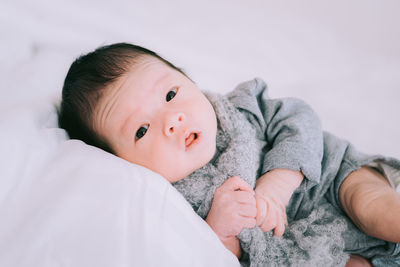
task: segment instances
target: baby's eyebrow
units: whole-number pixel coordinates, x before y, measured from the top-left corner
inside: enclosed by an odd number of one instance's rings
[[[133,111],[135,112],[131,112],[129,116],[127,116],[125,120],[123,122],[119,130],[119,134],[122,136],[128,135],[129,126],[132,126],[132,121],[134,117],[133,115],[138,113],[136,112],[138,111]]]
[[[161,83],[162,85],[164,81],[167,81],[170,75],[170,73],[168,72],[166,72],[164,73],[157,78],[159,79],[156,79],[153,83],[154,88],[159,88]]]

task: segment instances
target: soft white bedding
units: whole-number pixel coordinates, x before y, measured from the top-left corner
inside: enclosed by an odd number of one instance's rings
[[[50,104],[28,105],[11,111],[0,119],[2,158],[2,163],[0,186],[0,266],[39,266],[43,267],[66,266],[236,266],[238,262],[234,255],[227,251],[204,221],[193,212],[191,207],[173,187],[160,176],[144,168],[137,166],[76,140],[68,140],[64,131],[56,127],[56,112]]]
[[[223,246],[203,221],[194,214],[191,209],[175,190],[159,176],[143,168],[131,164],[77,141],[67,140],[64,131],[56,128],[53,105],[59,98],[64,77],[74,58],[103,44],[125,41],[147,46],[185,70],[202,88],[224,93],[240,82],[257,76],[267,80],[272,96],[297,96],[309,102],[321,117],[324,128],[353,142],[363,151],[400,157],[400,125],[398,118],[400,111],[400,32],[399,1],[340,0],[328,2],[315,0],[278,2],[266,0],[236,1],[228,0],[216,1],[146,0],[132,1],[54,0],[2,0],[0,6],[0,162],[0,266],[233,266],[239,263]]]

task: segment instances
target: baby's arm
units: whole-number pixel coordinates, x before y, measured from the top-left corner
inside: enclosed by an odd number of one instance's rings
[[[292,98],[271,99],[268,95],[267,85],[260,79],[255,79],[240,85],[232,92],[228,96],[231,100],[247,117],[257,130],[258,138],[267,140],[266,152],[263,160],[262,171],[263,175],[258,179],[255,190],[258,208],[257,224],[264,230],[276,228],[274,233],[280,236],[284,229],[284,225],[286,218],[285,209],[295,189],[301,184],[302,189],[306,190],[319,183],[321,171],[321,163],[323,152],[323,133],[319,118],[309,105],[300,99]]]
[[[321,164],[323,152],[323,134],[320,119],[310,106],[300,99],[292,98],[278,98],[274,99],[269,97],[267,85],[260,79],[257,78],[250,81],[240,84],[235,90],[228,94],[228,97],[238,110],[244,114],[256,130],[257,138],[261,140],[266,140],[265,153],[263,157],[261,172],[263,174],[275,169],[288,169],[297,171],[301,171],[305,178],[301,186],[304,189],[308,189],[317,183],[319,183],[321,171]]]
[[[305,177],[307,178],[303,185],[303,189],[307,189],[319,182],[321,169],[321,164],[323,148],[323,136],[319,119],[310,107],[302,101],[297,99],[265,99],[266,108],[265,106],[264,116],[266,124],[265,135],[270,147],[264,157],[262,175],[257,181],[255,190],[258,209],[257,223],[263,231],[269,231],[275,229],[274,234],[278,236],[282,236],[287,223],[286,212],[286,208],[293,193],[302,183]]]
[[[237,236],[241,232],[243,228],[253,228],[256,224],[256,219],[255,219],[257,211],[256,206],[256,201],[254,197],[254,192],[249,184],[238,177],[234,176],[225,181],[216,191],[214,197],[210,211],[206,219],[206,221],[227,248],[239,258],[241,257],[241,250]]]
[[[257,224],[264,231],[269,231],[274,229],[274,234],[278,236],[282,236],[287,223],[286,212],[286,208],[293,193],[300,185],[303,181],[306,175],[307,179],[304,184],[303,188],[308,188],[313,184],[318,183],[320,174],[323,142],[323,137],[319,119],[309,106],[302,101],[297,99],[264,99],[265,106],[264,117],[266,124],[265,131],[265,135],[270,147],[264,157],[263,168],[263,174],[257,181],[255,190],[258,210],[257,220]]]

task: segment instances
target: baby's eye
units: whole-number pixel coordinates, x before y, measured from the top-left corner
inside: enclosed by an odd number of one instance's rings
[[[168,102],[174,98],[177,93],[177,87],[172,88],[170,91],[169,90],[166,96],[166,101]]]
[[[137,130],[135,139],[138,140],[143,137],[146,133],[149,127],[148,123],[147,125],[142,126]]]

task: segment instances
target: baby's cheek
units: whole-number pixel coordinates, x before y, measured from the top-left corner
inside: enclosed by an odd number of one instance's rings
[[[159,145],[159,146],[155,143],[152,150],[147,153],[147,157],[146,161],[148,166],[152,166],[149,168],[160,174],[165,178],[170,181],[174,176],[174,172],[177,167],[177,159],[175,155],[171,155],[171,149],[165,146]]]

